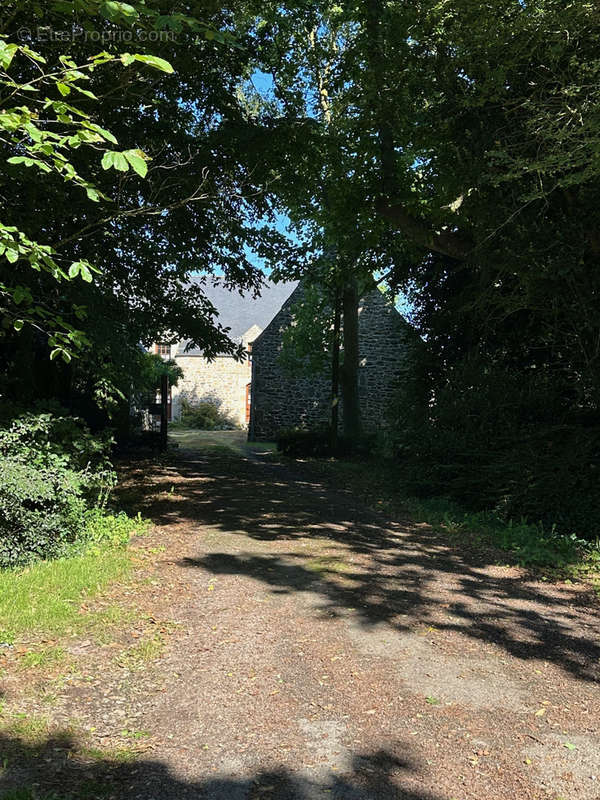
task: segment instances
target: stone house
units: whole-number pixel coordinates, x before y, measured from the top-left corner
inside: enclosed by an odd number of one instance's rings
[[[281,365],[279,357],[283,346],[282,332],[293,323],[294,307],[302,298],[302,287],[298,285],[266,328],[254,341],[252,351],[252,398],[249,429],[249,437],[254,440],[273,440],[279,429],[287,427],[310,427],[328,424],[330,419],[331,397],[330,377],[326,374],[304,377],[294,377]],[[363,427],[366,432],[374,432],[387,426],[388,414],[401,374],[405,370],[417,336],[415,331],[398,312],[391,301],[376,289],[362,297],[359,304],[359,395]],[[343,417],[343,401],[340,405],[340,422]]]
[[[204,357],[202,351],[196,348],[187,349],[187,342],[183,341],[173,344],[156,342],[150,350],[166,358],[173,358],[182,369],[185,376],[172,388],[169,409],[169,420],[180,419],[183,398],[193,405],[206,401],[213,402],[237,424],[241,427],[247,427],[250,418],[251,374],[250,354],[253,341],[268,325],[295,288],[297,283],[275,283],[267,281],[259,297],[254,298],[251,294],[242,295],[237,291],[232,291],[221,285],[202,284],[202,290],[218,312],[218,322],[229,331],[228,336],[235,342],[244,346],[249,356],[242,362],[227,354],[218,355],[211,363]]]

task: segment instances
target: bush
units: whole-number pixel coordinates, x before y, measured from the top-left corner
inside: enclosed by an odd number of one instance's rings
[[[222,411],[219,406],[218,402],[206,401],[193,405],[186,399],[181,399],[182,413],[180,423],[181,427],[203,430],[233,430],[239,427],[231,418],[228,414]]]
[[[348,439],[342,436],[338,436],[337,445],[333,450],[331,444],[331,435],[328,428],[322,427],[313,429],[289,428],[279,430],[276,439],[277,449],[284,454],[293,457],[346,457],[353,456],[366,457],[372,452],[375,446],[375,437],[364,435],[356,439]]]
[[[321,457],[331,455],[330,432],[326,429],[315,429],[311,430],[295,428],[287,428],[279,430],[276,439],[277,449],[284,454],[293,457]]]
[[[93,436],[82,420],[59,413],[22,414],[6,423],[7,427],[0,429],[0,567],[22,566],[35,560],[57,558],[84,546],[90,537],[85,514],[90,507],[98,509],[104,506],[116,479],[109,458],[110,436]]]
[[[0,482],[0,567],[23,565],[37,559],[58,557],[67,553],[83,533],[86,504],[82,496],[82,479],[79,473],[59,466],[42,468],[9,458],[3,458],[0,464],[2,474]]]
[[[59,413],[47,413],[24,413],[11,420],[4,428],[0,428],[0,456],[9,457],[39,468],[64,468],[77,471],[84,471],[89,475],[88,485],[102,486],[113,481],[110,453],[112,442],[111,434],[92,435],[82,419]]]

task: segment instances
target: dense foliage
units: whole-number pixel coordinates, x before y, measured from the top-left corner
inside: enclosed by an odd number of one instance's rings
[[[130,534],[134,524],[123,515],[113,516],[106,509],[107,500],[116,478],[109,459],[110,440],[107,435],[93,436],[82,420],[57,413],[23,413],[0,430],[0,567],[23,565],[37,559],[57,558],[103,542],[119,545]]]
[[[202,347],[208,356],[239,350],[216,321],[215,310],[202,291],[202,281],[188,282],[191,273],[218,274],[229,284],[250,289],[260,284],[261,274],[250,259],[251,249],[265,256],[281,237],[257,223],[271,214],[272,195],[266,191],[271,166],[263,157],[267,132],[250,117],[239,87],[248,73],[251,48],[231,36],[231,12],[208,2],[105,3],[99,0],[39,3],[17,0],[0,17],[0,81],[5,88],[0,114],[4,135],[0,137],[1,218],[5,233],[22,238],[19,247],[8,246],[0,264],[0,305],[4,321],[0,345],[0,393],[23,399],[57,397],[64,405],[88,416],[90,399],[108,408],[131,394],[129,375],[138,369],[140,343],[181,339]]]
[[[450,496],[477,508],[495,508],[508,517],[525,517],[564,529],[597,536],[600,378],[599,255],[596,213],[599,196],[598,95],[600,19],[593,3],[556,0],[507,0],[485,5],[473,0],[367,3],[274,4],[255,11],[261,68],[273,77],[263,113],[307,116],[315,120],[309,144],[313,158],[299,159],[285,179],[292,219],[319,232],[322,251],[333,248],[347,270],[382,270],[393,288],[411,292],[414,323],[426,342],[426,355],[404,390],[392,424],[401,457],[418,492]]]

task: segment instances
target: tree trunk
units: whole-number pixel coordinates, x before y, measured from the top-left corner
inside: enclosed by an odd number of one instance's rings
[[[339,387],[340,365],[340,343],[341,321],[341,301],[339,289],[336,289],[334,303],[334,319],[332,349],[331,395],[331,436],[330,443],[332,452],[336,452],[338,439],[339,407]]]
[[[358,305],[359,299],[356,281],[352,278],[343,288],[343,332],[344,360],[342,374],[343,412],[344,434],[347,439],[356,439],[360,435],[361,429],[360,406],[358,388],[359,349]]]
[[[168,404],[169,386],[168,375],[165,374],[161,376],[161,412],[160,435],[160,448],[163,452],[167,450],[168,432]]]

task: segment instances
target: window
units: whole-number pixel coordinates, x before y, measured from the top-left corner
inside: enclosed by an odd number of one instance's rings
[[[169,343],[160,342],[155,344],[155,353],[162,356],[170,356],[171,352],[171,347]]]

